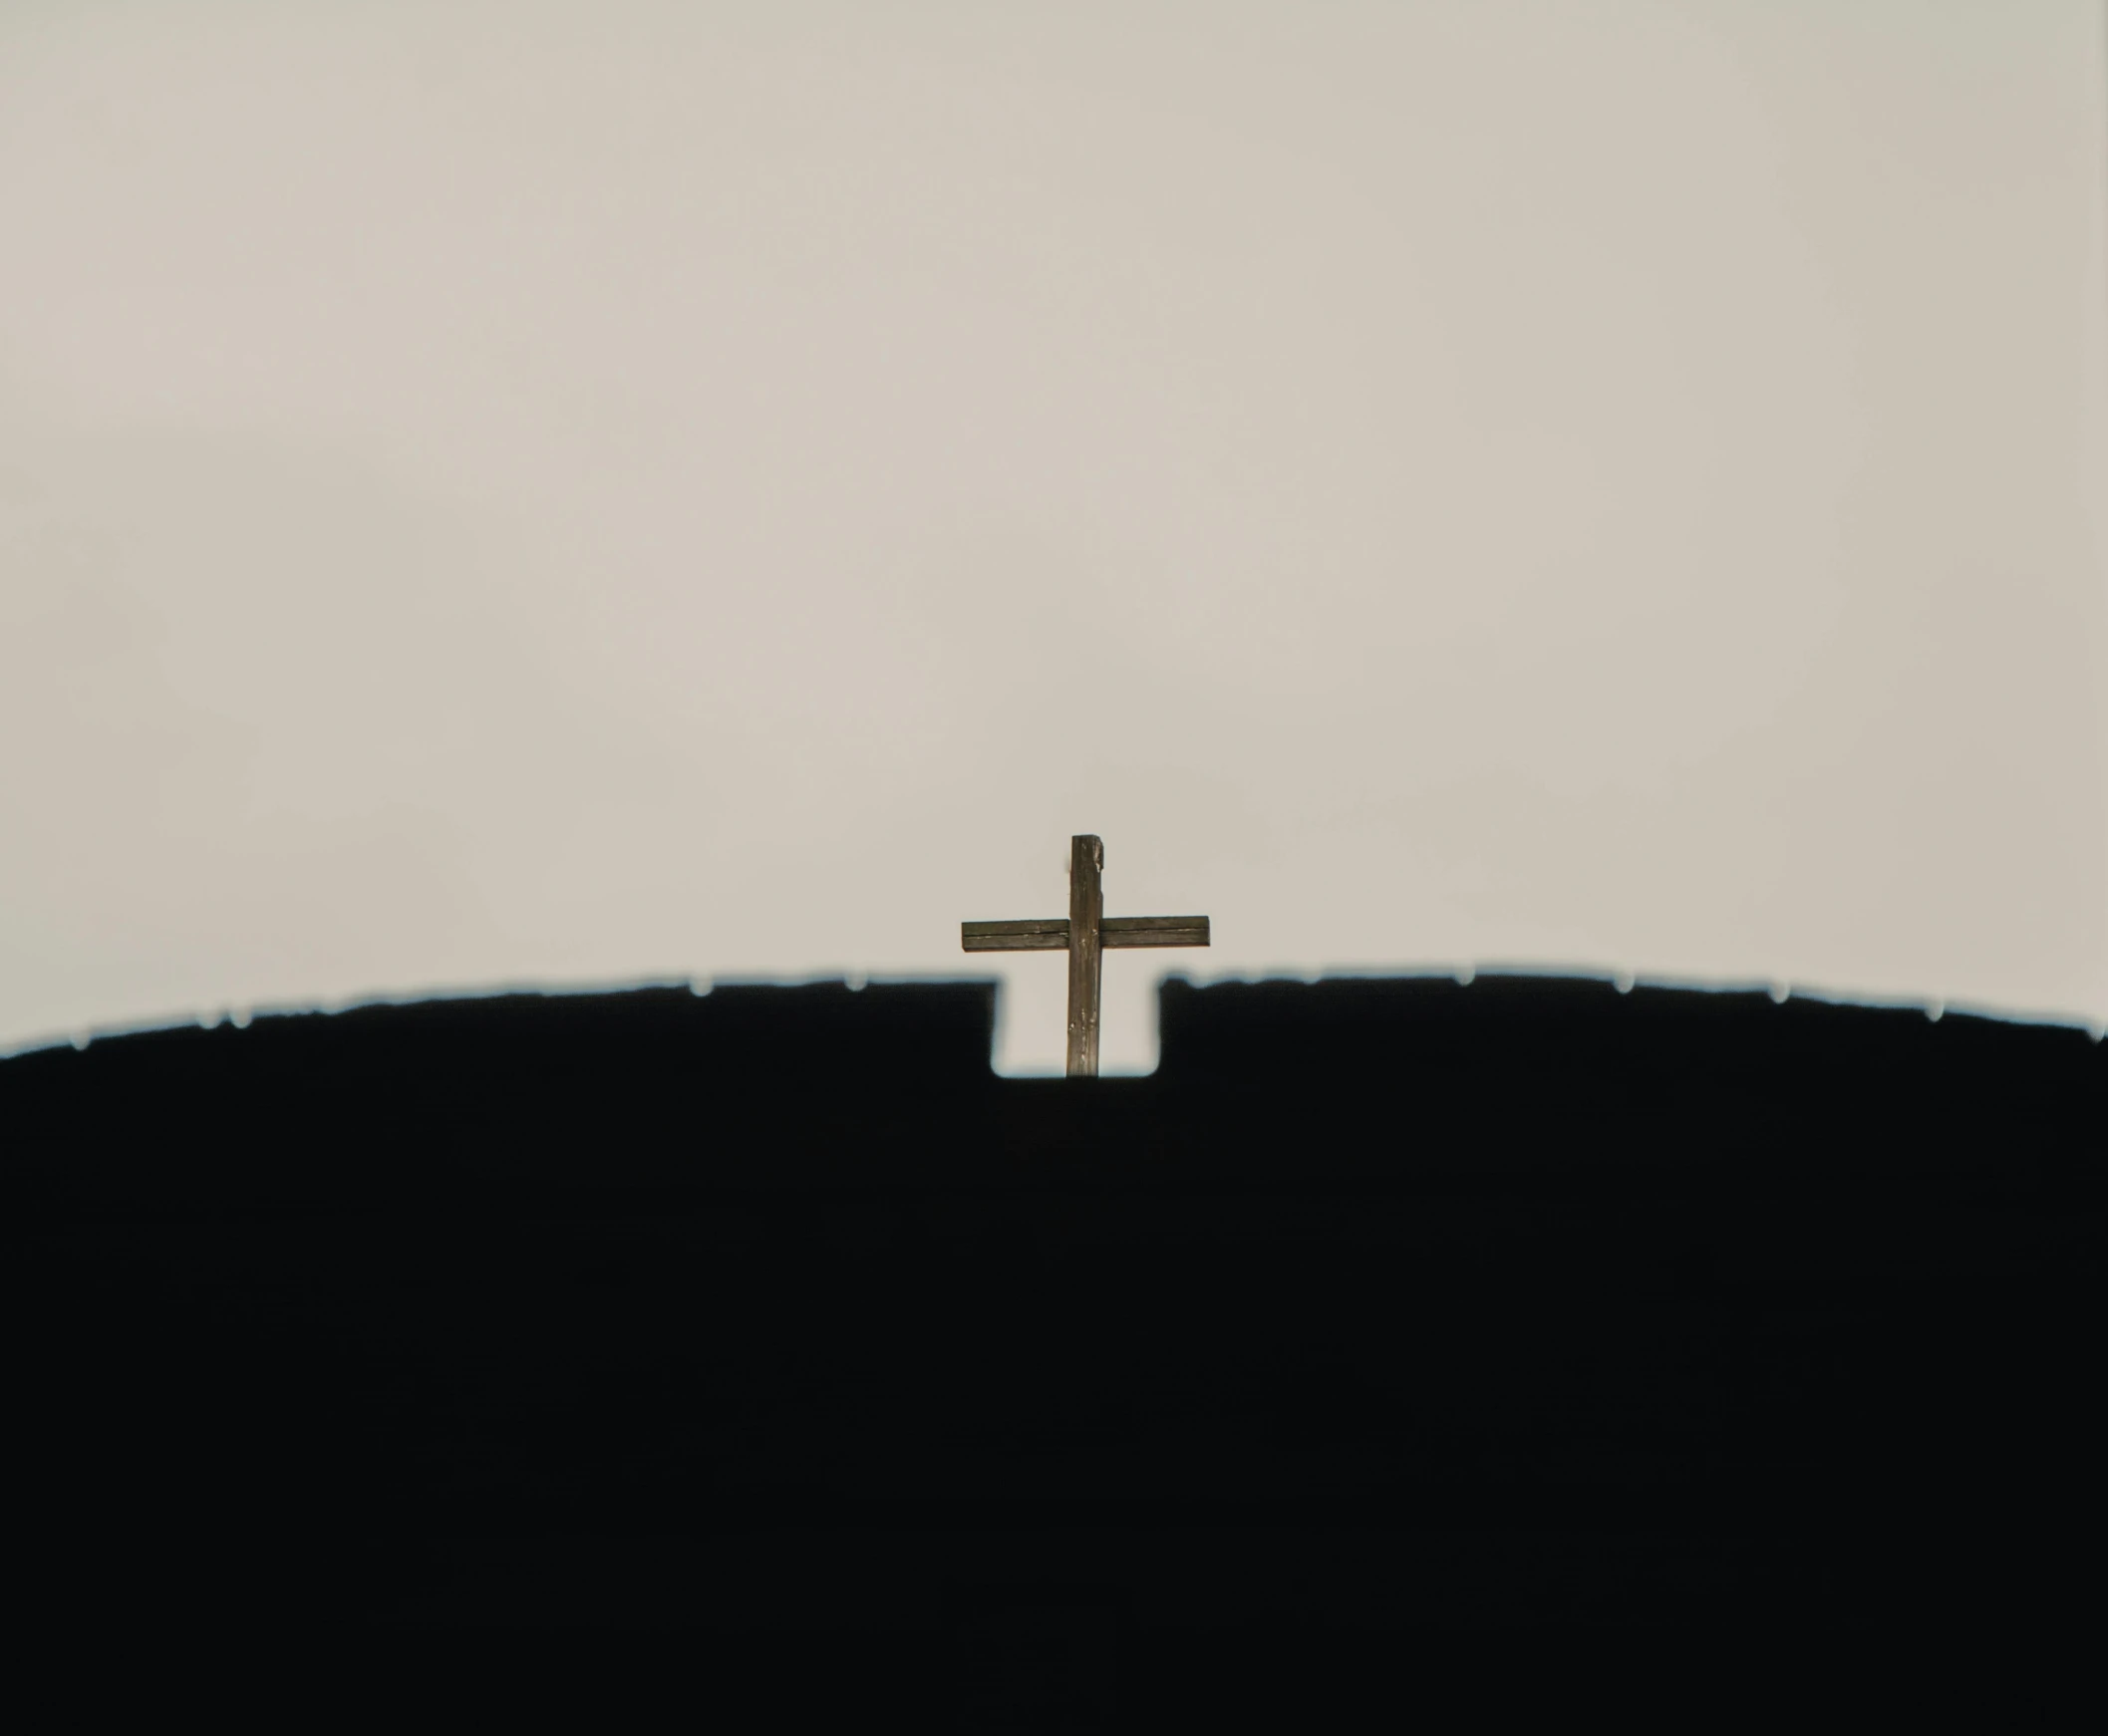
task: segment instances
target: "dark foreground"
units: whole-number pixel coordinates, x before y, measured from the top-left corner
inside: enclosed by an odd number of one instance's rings
[[[1164,989],[1162,1070],[1149,1080],[996,1081],[988,1069],[993,990],[984,985],[727,990],[435,1004],[119,1039],[0,1062],[16,1440],[30,1443],[9,1570],[58,1620],[684,1623],[746,1648],[826,1643],[1043,1673],[1043,1708],[1170,1660],[1357,1646],[1427,1623],[2093,1621],[2102,1613],[2104,1063],[2083,1032],[1788,1001],[1486,978]]]

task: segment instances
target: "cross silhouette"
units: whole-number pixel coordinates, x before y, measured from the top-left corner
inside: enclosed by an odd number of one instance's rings
[[[1096,835],[1076,835],[1071,838],[1069,916],[1065,919],[1034,919],[962,923],[964,952],[1066,950],[1068,959],[1066,1073],[1072,1077],[1097,1075],[1102,949],[1210,945],[1209,919],[1205,916],[1104,918],[1102,912],[1103,843]]]

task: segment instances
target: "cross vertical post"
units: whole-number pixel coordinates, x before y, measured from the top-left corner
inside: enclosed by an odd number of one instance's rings
[[[1098,1071],[1101,956],[1104,949],[1210,945],[1210,922],[1205,916],[1105,918],[1102,913],[1103,848],[1098,836],[1083,834],[1071,838],[1069,918],[963,922],[962,945],[966,952],[1066,950],[1068,957],[1066,1072],[1070,1077],[1095,1077]]]
[[[1101,994],[1102,842],[1096,835],[1076,835],[1071,840],[1066,1046],[1066,1071],[1069,1076],[1095,1076],[1098,1071],[1100,998]]]

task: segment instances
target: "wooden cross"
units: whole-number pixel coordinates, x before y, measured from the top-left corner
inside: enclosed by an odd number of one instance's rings
[[[1102,843],[1096,835],[1076,835],[1071,839],[1069,916],[1065,919],[1035,919],[962,923],[964,952],[1066,950],[1068,960],[1066,1074],[1072,1077],[1097,1075],[1101,950],[1108,949],[1210,945],[1209,920],[1206,916],[1103,918],[1101,893]]]

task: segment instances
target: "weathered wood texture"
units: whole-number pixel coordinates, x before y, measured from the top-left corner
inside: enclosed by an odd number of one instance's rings
[[[1167,947],[1206,947],[1210,945],[1209,919],[1205,917],[1180,916],[1176,917],[1103,918],[1100,925],[1100,944],[1106,950]]]
[[[1102,842],[1096,835],[1073,835],[1071,843],[1067,1013],[1066,1073],[1072,1077],[1094,1077],[1098,1070],[1098,1033],[1101,984]]]
[[[1069,924],[1063,919],[1028,919],[1013,921],[967,922],[962,924],[963,950],[967,952],[1065,950],[1068,944]]]

